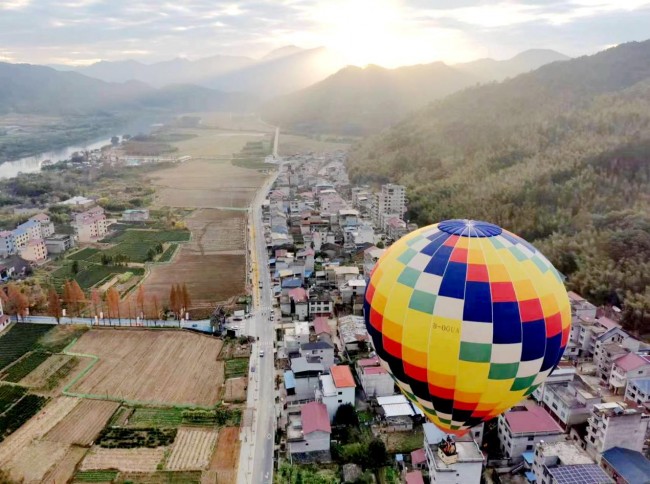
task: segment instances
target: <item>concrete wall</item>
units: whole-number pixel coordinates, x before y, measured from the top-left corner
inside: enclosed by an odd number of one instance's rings
[[[289,451],[291,454],[298,453],[302,453],[322,451],[327,451],[330,447],[330,434],[322,431],[315,431],[305,436],[303,441],[289,442]]]

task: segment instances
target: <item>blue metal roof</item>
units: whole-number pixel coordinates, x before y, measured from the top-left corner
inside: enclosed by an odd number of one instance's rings
[[[615,447],[606,451],[602,454],[602,458],[621,476],[629,483],[645,483],[650,482],[650,461],[639,452],[618,447]]]
[[[302,280],[300,279],[284,279],[286,280],[282,281],[281,287],[284,288],[297,288],[302,286]]]
[[[296,386],[294,373],[290,370],[288,370],[284,372],[284,380],[285,388],[288,389],[292,389]]]
[[[309,270],[305,270],[304,273],[304,277],[307,278],[312,276],[313,272],[314,271]]]
[[[646,394],[650,393],[650,378],[639,378],[637,379],[631,379],[628,384],[630,385],[634,385],[637,389]]]
[[[536,482],[536,477],[534,473],[535,472],[525,472],[526,480],[527,478],[528,482],[532,483]]]
[[[534,452],[532,451],[527,451],[523,453],[522,456],[526,462],[527,463],[532,465],[534,458]]]

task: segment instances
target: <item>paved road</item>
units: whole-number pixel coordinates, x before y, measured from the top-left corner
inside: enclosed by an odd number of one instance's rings
[[[262,204],[270,187],[275,180],[273,175],[258,193],[251,206],[250,219],[250,242],[254,314],[249,323],[249,333],[260,339],[254,345],[251,361],[251,370],[248,391],[247,407],[254,409],[252,426],[244,431],[237,483],[272,483],[273,465],[273,451],[275,436],[275,374],[273,356],[273,344],[275,337],[274,325],[270,318],[272,307],[272,291],[262,217]],[[260,356],[260,351],[264,351],[264,356]]]

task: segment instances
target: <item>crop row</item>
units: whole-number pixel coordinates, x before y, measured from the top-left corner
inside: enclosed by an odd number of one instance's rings
[[[90,470],[88,471],[80,471],[75,474],[74,478],[74,482],[111,482],[118,476],[118,471],[112,470]]]
[[[41,336],[48,332],[52,327],[48,325],[44,325],[24,323],[15,323],[0,339],[0,370],[1,370],[28,352],[34,349]]]
[[[0,385],[0,415],[8,408],[16,402],[26,393],[26,389],[23,387],[12,385]]]
[[[0,379],[9,382],[18,382],[32,371],[43,363],[50,356],[48,353],[41,351],[35,351],[25,356],[8,367],[0,374]]]
[[[14,406],[7,410],[4,414],[0,415],[0,443],[9,435],[19,428],[40,410],[47,402],[47,398],[31,394],[27,394],[20,399]]]
[[[169,429],[147,428],[136,429],[116,427],[110,428],[104,429],[98,438],[98,443],[101,447],[112,448],[136,448],[140,447],[155,448],[172,444],[175,439],[177,433],[177,429]]]

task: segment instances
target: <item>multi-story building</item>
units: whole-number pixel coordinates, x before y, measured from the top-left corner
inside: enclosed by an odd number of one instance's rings
[[[591,413],[593,406],[601,402],[601,396],[597,394],[579,378],[567,384],[557,384],[547,385],[544,391],[543,402],[544,406],[565,429],[572,426],[581,424],[585,422]]]
[[[548,442],[553,442],[563,439],[563,429],[544,408],[536,405],[528,400],[521,405],[513,408],[498,417],[498,432],[501,451],[512,463],[521,461],[524,452],[533,450],[535,445],[541,441]]]
[[[532,468],[533,478],[528,480],[539,484],[564,484],[565,482],[606,484],[612,482],[609,478],[580,447],[571,441],[558,441],[553,443],[541,442],[535,446],[535,450]],[[569,476],[574,476],[574,480],[565,480]]]
[[[75,245],[73,236],[66,234],[55,234],[45,239],[45,243],[48,253],[59,254],[64,252],[70,249]]]
[[[424,445],[430,482],[434,484],[480,484],[484,457],[476,442],[469,436],[454,439],[440,430],[431,423],[425,423],[423,427],[424,433]]]
[[[356,362],[357,374],[360,380],[361,385],[367,397],[379,397],[391,395],[395,394],[395,382],[388,372],[380,365],[378,357],[374,356],[373,358],[361,359]]]
[[[12,231],[0,231],[0,257],[7,257],[12,254],[14,254],[16,250],[14,238]]]
[[[604,452],[601,459],[601,465],[607,474],[618,484],[629,484],[646,483],[650,482],[650,462],[642,453],[618,447],[614,447]]]
[[[650,416],[635,408],[629,407],[625,404],[617,402],[602,403],[595,406],[591,415],[588,420],[587,433],[585,439],[587,446],[587,450],[593,458],[598,459],[600,454],[614,447],[618,447],[638,451],[642,451]]]
[[[35,238],[40,238],[44,239],[53,235],[55,231],[54,226],[50,218],[47,214],[43,213],[36,214],[28,220],[38,224],[40,229],[40,234]]]
[[[356,385],[349,366],[345,365],[337,365],[330,367],[330,374],[320,376],[320,398],[322,403],[326,405],[330,421],[332,421],[338,409],[341,405],[348,404],[355,406],[355,393]]]
[[[311,362],[319,362],[326,368],[330,368],[334,363],[334,346],[330,343],[326,341],[316,341],[308,343],[302,344],[301,343],[300,350],[301,355]]]
[[[630,353],[615,360],[612,367],[609,382],[609,388],[617,394],[624,394],[628,380],[635,378],[650,376],[650,357],[633,353]]]
[[[372,219],[376,226],[383,227],[387,218],[390,218],[391,215],[403,218],[406,208],[406,192],[404,186],[392,184],[385,184],[379,193],[374,197]]]
[[[318,402],[311,402],[301,406],[300,412],[291,412],[288,414],[287,437],[288,447],[291,458],[295,460],[308,462],[309,460],[318,458],[319,456],[313,454],[320,454],[320,460],[329,460],[330,441],[331,427],[326,405]]]
[[[33,239],[28,241],[25,245],[19,247],[18,252],[19,256],[23,259],[30,262],[35,262],[42,261],[46,259],[48,254],[46,246],[42,239]]]
[[[636,403],[636,404],[640,405],[650,401],[650,377],[643,378],[637,378],[628,380],[625,395],[625,400]]]
[[[77,238],[80,242],[94,242],[104,237],[108,231],[106,218],[104,211],[101,207],[96,207],[84,212],[76,214],[72,224],[75,229],[75,231]]]
[[[308,304],[310,317],[331,317],[333,314],[333,301],[329,293],[322,292],[316,293],[310,291]]]
[[[543,402],[547,386],[555,384],[567,384],[575,379],[576,369],[572,364],[561,361],[543,383],[536,388],[531,395],[537,402]]]

